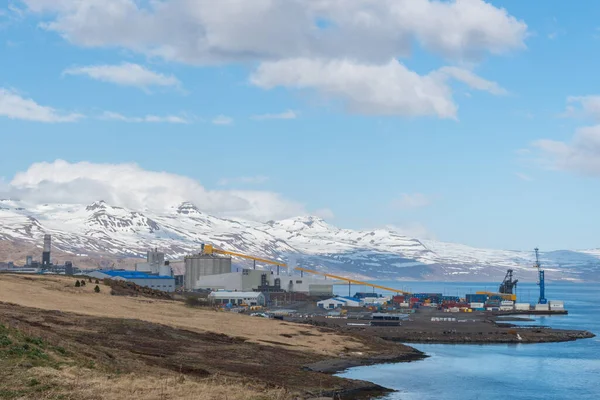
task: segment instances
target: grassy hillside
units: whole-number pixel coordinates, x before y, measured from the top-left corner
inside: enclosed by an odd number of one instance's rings
[[[220,399],[300,399],[340,393],[354,393],[382,389],[367,382],[347,380],[304,369],[305,365],[332,359],[353,359],[383,354],[416,356],[413,350],[401,345],[347,336],[320,328],[203,309],[186,307],[182,302],[135,297],[110,296],[110,287],[102,285],[100,293],[94,293],[94,283],[78,288],[74,286],[75,279],[55,276],[24,276],[0,274],[0,399]]]

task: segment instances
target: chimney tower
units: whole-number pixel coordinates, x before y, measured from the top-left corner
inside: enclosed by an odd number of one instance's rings
[[[49,267],[51,264],[50,258],[51,246],[51,235],[49,234],[45,234],[44,237],[44,242],[42,258],[42,266],[45,267]]]

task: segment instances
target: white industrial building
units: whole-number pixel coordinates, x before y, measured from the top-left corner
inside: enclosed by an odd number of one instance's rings
[[[361,300],[356,298],[350,297],[337,297],[317,302],[318,307],[328,309],[332,309],[340,307],[361,307],[363,304]]]
[[[170,266],[168,261],[165,263],[165,254],[161,252],[158,252],[156,248],[152,251],[147,251],[147,261],[142,263],[135,263],[135,271],[142,272],[155,275],[168,276],[172,276],[173,272]]]
[[[344,307],[346,303],[340,300],[333,298],[329,298],[331,299],[324,300],[317,302],[318,307],[326,309],[332,309]]]
[[[194,289],[228,290],[229,291],[243,291],[247,292],[256,290],[265,292],[274,291],[281,291],[306,293],[312,296],[327,296],[333,294],[333,284],[340,282],[335,280],[312,277],[282,274],[278,275],[271,271],[248,269],[243,269],[242,271],[200,276],[194,285]]]
[[[240,305],[245,304],[251,306],[255,306],[257,305],[264,306],[266,302],[264,294],[257,292],[241,292],[219,291],[209,293],[209,300],[217,304],[225,304]]]
[[[137,271],[113,270],[96,270],[85,274],[91,278],[100,279],[108,279],[121,280],[131,282],[137,285],[167,292],[175,292],[175,280],[172,276],[152,275]]]

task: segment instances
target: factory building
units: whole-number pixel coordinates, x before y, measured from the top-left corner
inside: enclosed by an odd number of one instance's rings
[[[165,261],[165,255],[163,252],[159,252],[156,248],[153,250],[147,251],[147,261],[143,263],[135,263],[135,271],[151,274],[165,276],[173,276],[172,270],[169,264],[169,261]]]
[[[121,280],[131,282],[137,285],[167,292],[174,292],[175,288],[175,279],[170,276],[152,275],[142,272],[136,271],[114,270],[98,270],[85,274],[90,277],[97,279],[108,279]]]
[[[225,304],[240,305],[245,304],[250,306],[254,306],[258,305],[263,306],[265,305],[265,297],[263,293],[257,292],[238,292],[220,291],[215,292],[211,292],[209,295],[209,300],[216,304]]]
[[[198,254],[185,257],[185,265],[184,286],[185,290],[192,290],[197,289],[196,284],[201,277],[216,275],[228,275],[232,272],[231,261],[231,257],[226,257],[209,254]]]
[[[243,269],[242,271],[217,274],[207,274],[199,276],[192,288],[193,289],[201,289],[243,291],[280,292],[282,291],[306,293],[312,296],[331,296],[333,293],[333,285],[340,282],[332,280],[328,280],[312,277],[303,277],[284,274],[277,275],[270,271],[249,269]]]
[[[74,275],[74,270],[72,262],[68,261],[66,261],[65,264],[65,275]]]

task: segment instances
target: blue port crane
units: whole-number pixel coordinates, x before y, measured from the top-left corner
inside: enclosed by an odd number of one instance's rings
[[[541,265],[539,259],[539,249],[535,247],[534,251],[535,249],[536,262],[534,267],[538,269],[538,283],[540,290],[538,304],[547,304],[547,300],[545,297],[545,276],[544,271],[541,267]]]

